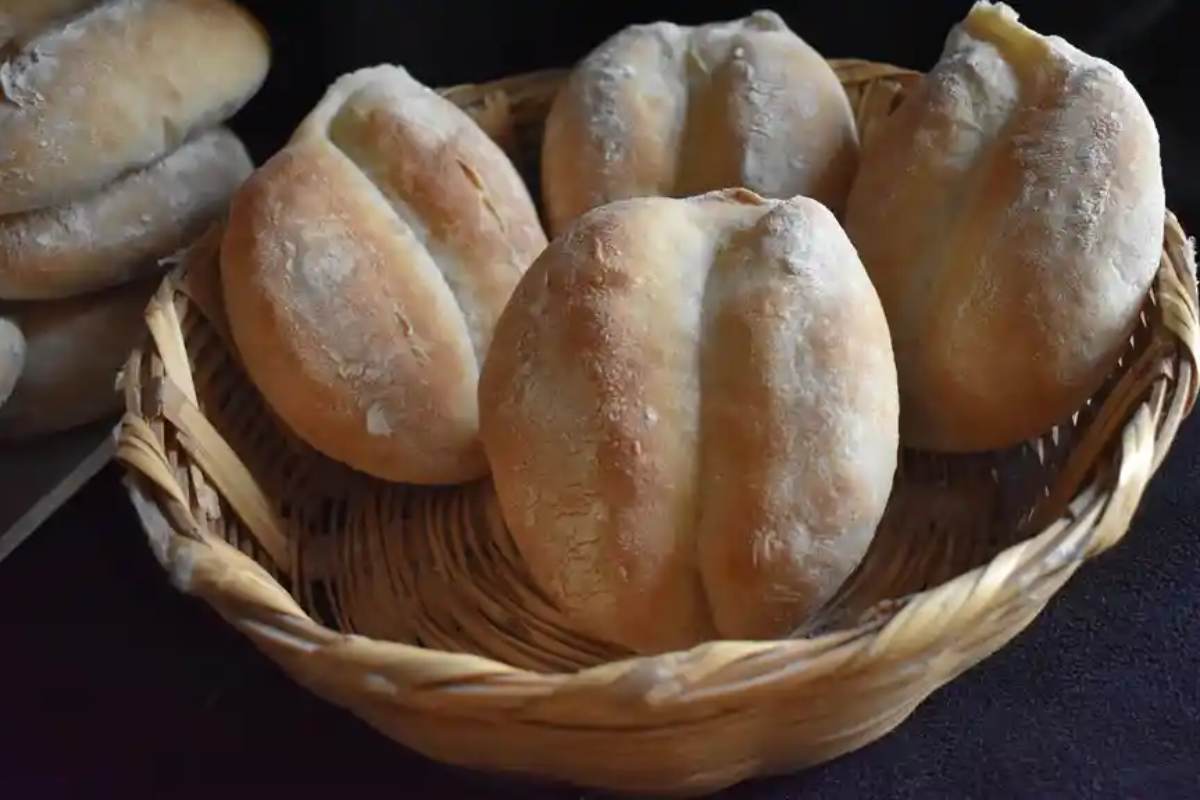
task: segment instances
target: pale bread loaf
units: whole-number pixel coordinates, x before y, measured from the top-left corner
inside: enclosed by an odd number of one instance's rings
[[[25,365],[10,397],[0,408],[0,439],[19,439],[73,428],[118,413],[122,399],[115,389],[116,376],[132,348],[138,344],[145,333],[144,309],[159,281],[148,280],[94,294],[50,302],[0,305],[0,313],[18,324],[26,343]]]
[[[0,407],[2,407],[10,396],[23,368],[24,364],[26,346],[24,338],[18,326],[7,318],[0,317]]]
[[[509,159],[465,113],[394,66],[362,70],[337,80],[288,145],[253,176],[235,196],[222,248],[222,283],[231,332],[249,373],[271,407],[300,437],[328,456],[382,478],[413,483],[452,483],[480,477],[487,469],[478,440],[477,378],[496,321],[519,277],[546,244],[531,199]]]
[[[263,30],[248,14],[228,0],[106,0],[34,31],[7,43],[0,73],[0,214],[9,214],[71,202],[93,192],[128,171],[151,163],[173,151],[192,134],[227,118],[257,90],[266,73],[270,52]]]
[[[656,195],[681,197],[726,187],[746,187],[768,197],[811,196],[841,213],[857,161],[857,137],[851,108],[837,77],[818,53],[793,33],[776,13],[764,11],[733,21],[688,28],[664,22],[627,28],[601,45],[578,65],[556,99],[547,119],[543,149],[543,195],[552,233],[585,210],[616,199]]]
[[[1117,68],[1054,37],[1044,37],[1023,26],[1007,6],[979,3],[950,35],[940,62],[871,139],[849,202],[847,227],[879,292],[890,323],[900,373],[903,441],[918,448],[963,452],[1004,447],[1045,432],[1080,408],[1114,365],[1137,318],[1160,260],[1165,202],[1156,125],[1141,98]]]
[[[758,638],[785,635],[809,617],[851,573],[867,549],[889,494],[897,457],[898,406],[895,371],[883,311],[857,256],[832,214],[813,199],[767,200],[740,189],[683,200],[648,198],[617,202],[587,213],[556,239],[523,278],[502,317],[480,381],[481,433],[505,519],[534,579],[583,632],[648,653],[685,647],[708,638]]]
[[[159,271],[158,262],[192,240],[225,209],[230,196],[254,168],[240,140],[228,130],[219,128],[201,133],[158,162],[120,178],[97,193],[70,204],[0,218],[0,298],[25,300],[62,298],[122,284]]]

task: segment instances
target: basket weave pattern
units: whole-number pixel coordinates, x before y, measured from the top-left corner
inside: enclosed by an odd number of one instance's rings
[[[928,694],[1003,645],[1027,625],[1081,564],[1121,540],[1143,491],[1196,398],[1197,301],[1193,253],[1174,216],[1167,215],[1161,267],[1128,350],[1104,387],[1082,410],[1047,435],[1007,452],[954,457],[904,453],[886,517],[861,567],[802,637],[770,642],[714,642],[680,653],[638,659],[573,633],[529,579],[499,514],[489,482],[439,489],[384,484],[330,462],[291,436],[272,416],[236,361],[221,305],[214,230],[160,289],[147,312],[150,340],[131,356],[122,377],[127,406],[118,446],[131,494],[154,552],[179,588],[204,599],[300,683],[420,752],[448,762],[625,790],[691,794],[825,760],[862,746],[899,724]],[[548,72],[444,91],[504,146],[534,183],[541,124],[563,73]],[[863,138],[894,107],[917,74],[865,61],[832,61],[851,100]]]

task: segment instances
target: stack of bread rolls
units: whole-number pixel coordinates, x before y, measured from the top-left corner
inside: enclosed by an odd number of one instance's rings
[[[1115,67],[1021,26],[1009,8],[981,1],[952,33],[938,65],[860,149],[850,105],[829,65],[772,12],[691,28],[662,23],[623,30],[582,60],[560,91],[546,119],[540,176],[550,244],[516,168],[465,114],[395,66],[361,70],[337,81],[284,148],[237,191],[221,246],[221,277],[229,325],[243,365],[282,424],[322,453],[384,480],[423,484],[458,483],[491,474],[498,503],[532,579],[578,631],[644,653],[686,647],[709,638],[775,638],[803,628],[860,564],[886,507],[901,445],[946,451],[1003,448],[1046,431],[1082,404],[1115,363],[1154,273],[1164,209],[1155,125],[1137,94]]]
[[[113,380],[126,355],[142,333],[142,311],[161,270],[160,262],[185,245],[224,210],[234,189],[250,174],[253,165],[237,136],[221,126],[261,86],[269,63],[269,47],[262,28],[244,11],[229,0],[4,0],[0,5],[0,221],[0,438],[26,438],[78,426],[115,412],[119,406]]]

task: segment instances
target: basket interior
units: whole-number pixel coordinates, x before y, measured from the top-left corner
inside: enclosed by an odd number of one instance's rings
[[[629,655],[615,647],[576,635],[531,582],[504,527],[489,481],[436,489],[389,484],[349,470],[305,446],[274,418],[236,360],[221,310],[215,248],[205,257],[190,258],[172,296],[201,419],[160,429],[168,454],[197,451],[196,439],[207,439],[210,457],[232,462],[229,470],[207,470],[171,455],[185,504],[204,513],[200,536],[224,540],[260,564],[317,621],[335,630],[442,650],[483,655],[517,667],[544,672],[570,671]],[[1063,514],[1081,486],[1114,463],[1109,449],[1135,404],[1144,401],[1159,372],[1133,366],[1162,362],[1161,310],[1151,294],[1125,355],[1104,387],[1075,414],[1042,437],[1006,451],[959,457],[905,451],[885,517],[861,566],[836,597],[797,637],[856,625],[907,597],[978,567]],[[470,113],[508,150],[536,196],[541,122],[560,75],[551,72],[486,87],[458,87],[445,93]],[[182,408],[158,358],[144,357],[133,361],[143,396],[134,403]],[[892,108],[905,82],[901,80],[872,100]],[[866,97],[851,94],[862,125]],[[249,480],[250,490],[237,490],[230,475]]]

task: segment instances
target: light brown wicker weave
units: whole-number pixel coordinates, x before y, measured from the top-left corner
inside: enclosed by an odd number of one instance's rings
[[[359,715],[387,735],[438,760],[595,786],[660,793],[695,793],[825,760],[872,742],[902,721],[929,693],[996,650],[1024,628],[1082,563],[1120,541],[1147,482],[1160,463],[1196,397],[1197,304],[1193,253],[1173,215],[1167,216],[1162,266],[1129,349],[1105,387],[1077,415],[1043,438],[1007,452],[952,458],[906,453],[887,516],[862,567],[811,628],[786,641],[718,642],[654,658],[633,658],[572,634],[528,580],[486,482],[458,488],[430,489],[385,485],[331,463],[288,435],[272,418],[231,354],[217,287],[213,231],[166,282],[148,310],[149,345],[132,355],[122,378],[129,408],[120,435],[119,458],[129,467],[129,489],[156,555],[180,588],[204,599],[304,686]],[[453,88],[445,94],[471,112],[534,177],[540,125],[561,74],[541,73],[486,85]],[[892,109],[915,73],[857,61],[834,62],[851,98],[863,133]]]

